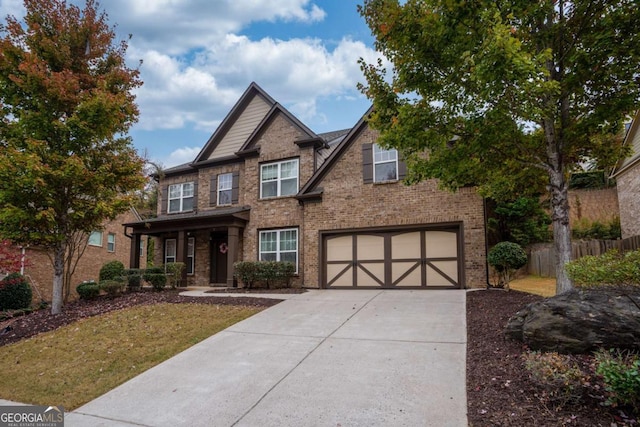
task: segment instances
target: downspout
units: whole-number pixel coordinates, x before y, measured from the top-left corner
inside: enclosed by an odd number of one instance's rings
[[[25,273],[25,263],[26,253],[26,249],[23,245],[21,248],[21,266],[20,273],[23,277]]]
[[[487,203],[487,199],[483,197],[483,209],[484,223],[485,245],[485,264],[486,284],[486,288],[489,289],[493,286],[490,282],[490,270],[488,262],[489,243],[488,240],[488,222]]]

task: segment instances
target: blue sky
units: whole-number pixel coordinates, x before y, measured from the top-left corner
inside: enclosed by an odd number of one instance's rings
[[[254,81],[313,130],[319,133],[353,126],[369,106],[368,100],[357,91],[356,84],[365,81],[356,60],[363,56],[370,64],[380,56],[373,49],[373,40],[364,21],[357,12],[357,5],[363,1],[347,0],[101,0],[101,8],[106,11],[121,40],[132,34],[127,54],[130,66],[134,67],[142,60],[141,75],[144,85],[136,92],[140,113],[139,121],[130,133],[136,148],[150,159],[169,167],[193,160],[204,144],[250,83]],[[19,17],[23,16],[22,0],[0,0],[0,17],[9,14]]]

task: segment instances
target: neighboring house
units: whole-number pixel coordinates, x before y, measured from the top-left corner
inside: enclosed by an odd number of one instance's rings
[[[125,224],[136,243],[145,235],[157,237],[155,263],[186,262],[185,276],[189,285],[234,285],[233,264],[238,260],[265,260],[292,261],[296,266],[295,284],[310,287],[407,287],[460,288],[485,286],[487,281],[484,202],[473,188],[462,188],[456,194],[439,190],[435,179],[406,187],[401,181],[407,169],[395,150],[385,150],[376,145],[377,133],[368,126],[364,117],[351,129],[317,135],[253,82],[214,133],[193,162],[165,170],[158,185],[161,190],[157,218]],[[136,250],[131,252],[131,267],[140,265]]]
[[[640,109],[634,119],[625,137],[624,144],[630,147],[631,151],[628,157],[619,162],[613,172],[612,176],[616,179],[622,236],[624,238],[640,235]]]
[[[93,280],[98,281],[99,271],[104,263],[114,260],[119,260],[127,267],[131,250],[131,238],[125,234],[125,230],[121,223],[141,220],[136,211],[132,209],[117,217],[115,220],[105,223],[103,229],[95,231],[88,236],[88,243],[83,255],[78,262],[71,283],[71,294],[75,295],[75,286],[84,281]],[[52,296],[53,268],[52,263],[47,254],[43,249],[36,247],[28,247],[24,249],[27,262],[24,268],[24,274],[28,275],[36,289],[33,293],[38,302],[40,298],[51,302]],[[138,246],[138,253],[144,263],[146,259],[146,248]]]

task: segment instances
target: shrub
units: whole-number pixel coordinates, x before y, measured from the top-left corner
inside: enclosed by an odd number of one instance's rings
[[[142,276],[142,269],[125,269],[125,275],[127,279],[127,290],[131,291],[135,291],[139,290],[141,286]]]
[[[589,383],[589,379],[576,364],[572,362],[569,356],[560,354],[555,352],[544,353],[536,352],[529,352],[522,355],[530,378],[541,390],[540,398],[561,407],[567,404],[574,404],[578,402],[584,394]]]
[[[640,412],[640,355],[629,352],[625,353],[618,351],[617,352],[601,350],[596,353],[596,373],[603,377],[605,388],[608,394],[605,404],[612,406],[627,405],[633,407],[635,411]]]
[[[515,271],[527,264],[527,255],[520,245],[512,242],[501,242],[497,244],[489,251],[487,259],[488,263],[496,270],[499,276],[498,286],[509,289],[509,283]]]
[[[290,262],[262,261],[253,262],[248,261],[238,262],[234,264],[235,272],[235,277],[240,280],[250,289],[255,283],[260,282],[269,288],[273,286],[289,286],[291,277],[295,274],[295,265]]]
[[[18,273],[10,274],[0,281],[0,310],[16,310],[28,308],[31,304],[32,296],[32,290],[25,277]]]
[[[565,267],[568,275],[574,282],[576,286],[586,287],[614,286],[619,287],[640,286],[640,250],[629,252],[623,255],[616,250],[611,250],[600,256],[585,256],[571,262],[567,263]]]
[[[185,268],[185,263],[179,262],[172,263],[167,263],[165,267],[167,275],[167,280],[169,284],[172,289],[176,288],[180,283],[182,279],[182,275]]]
[[[151,267],[146,269],[143,275],[144,280],[152,285],[155,290],[161,290],[165,288],[167,281],[167,277],[162,267]]]
[[[115,260],[105,263],[101,268],[99,274],[99,281],[101,282],[107,280],[117,280],[125,275],[125,269],[123,263],[119,261]]]
[[[76,287],[76,291],[81,299],[88,300],[93,299],[98,297],[100,293],[100,286],[96,283],[92,281],[88,282],[84,282],[80,284]]]
[[[103,291],[108,295],[112,297],[116,296],[122,292],[124,286],[123,282],[115,280],[105,280],[100,282],[99,283],[99,290]]]
[[[244,284],[244,286],[250,289],[253,285],[258,279],[258,267],[257,262],[243,261],[241,262],[236,262],[234,265],[234,276]]]
[[[621,226],[619,217],[615,217],[606,222],[594,221],[590,221],[584,218],[575,222],[572,227],[572,237],[576,239],[588,239],[613,240],[621,238]]]

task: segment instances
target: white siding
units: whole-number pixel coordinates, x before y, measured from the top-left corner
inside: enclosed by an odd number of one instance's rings
[[[260,96],[255,96],[236,121],[232,125],[228,132],[223,136],[220,142],[209,157],[209,159],[214,159],[221,158],[232,155],[239,150],[268,112],[271,106]]]

